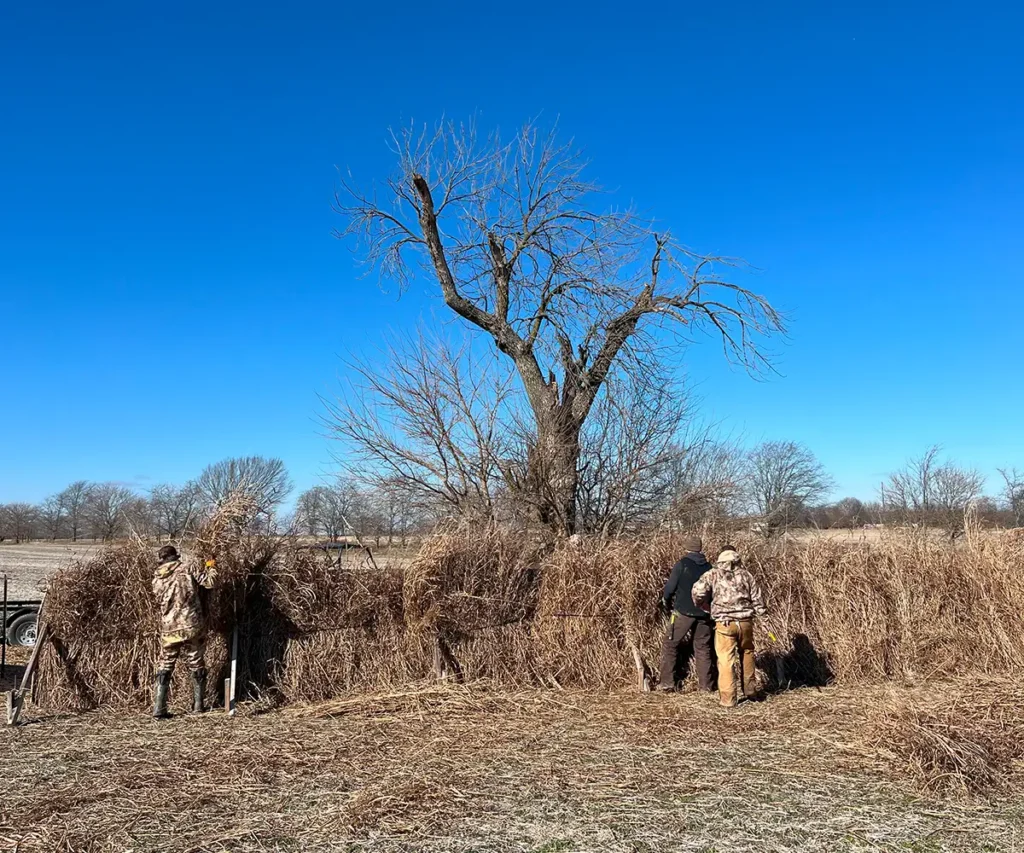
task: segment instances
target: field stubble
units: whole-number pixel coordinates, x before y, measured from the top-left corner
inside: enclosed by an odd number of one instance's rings
[[[474,851],[919,851],[1015,851],[1023,843],[1021,801],[942,798],[916,793],[889,751],[872,746],[879,709],[933,701],[942,688],[805,689],[727,712],[697,693],[670,696],[549,691],[499,692],[482,685],[424,684],[393,693],[357,696],[263,713],[254,705],[233,720],[217,713],[162,722],[105,711],[37,719],[0,737],[0,769],[8,783],[0,801],[0,847],[26,853],[61,851],[168,853],[389,850]]]

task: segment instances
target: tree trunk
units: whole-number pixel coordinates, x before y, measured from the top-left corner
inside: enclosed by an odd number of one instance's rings
[[[569,536],[576,531],[576,510],[580,445],[580,427],[574,421],[567,407],[559,406],[545,412],[537,413],[537,441],[529,450],[527,465],[527,486],[535,520],[549,528]]]

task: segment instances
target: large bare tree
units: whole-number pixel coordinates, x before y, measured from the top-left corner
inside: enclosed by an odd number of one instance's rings
[[[542,481],[550,499],[536,509],[539,521],[567,532],[575,529],[578,467],[582,430],[605,382],[614,371],[642,371],[650,356],[651,334],[661,328],[689,341],[708,334],[720,341],[727,357],[756,372],[769,366],[762,341],[783,328],[782,319],[765,298],[723,276],[726,259],[694,253],[629,210],[613,210],[601,201],[599,187],[584,176],[584,161],[575,148],[529,123],[507,143],[496,136],[479,138],[474,128],[443,122],[432,131],[393,134],[400,165],[382,197],[345,186],[337,199],[337,209],[346,219],[340,235],[357,234],[368,259],[385,279],[395,279],[403,287],[421,271],[436,283],[449,310],[490,337],[495,348],[515,366],[534,422],[528,470],[531,478]]]
[[[203,498],[210,504],[217,504],[234,491],[243,490],[253,498],[262,514],[269,516],[289,494],[293,486],[283,461],[279,459],[251,456],[225,459],[206,467],[197,480],[196,485]]]
[[[38,512],[34,505],[23,502],[15,502],[0,506],[0,538],[13,538],[16,543],[31,539],[35,531],[38,520]]]
[[[769,536],[785,530],[798,520],[802,513],[815,503],[825,498],[832,487],[832,482],[824,468],[809,449],[800,444],[787,441],[769,441],[758,445],[749,452],[746,461],[745,482],[751,507],[760,518],[763,531]]]
[[[89,500],[93,485],[86,481],[80,480],[69,484],[58,496],[64,508],[68,530],[73,541],[77,541],[80,535],[88,524],[87,511]]]
[[[135,508],[138,497],[131,489],[116,483],[101,483],[90,488],[87,502],[84,511],[90,532],[94,539],[112,540],[124,534],[128,528],[130,515]]]
[[[48,497],[39,505],[38,514],[40,523],[47,536],[53,541],[59,538],[66,528],[67,508],[65,504],[63,492]]]

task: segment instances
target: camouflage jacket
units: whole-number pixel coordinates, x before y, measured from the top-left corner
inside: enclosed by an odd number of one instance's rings
[[[202,634],[205,628],[205,616],[199,588],[211,589],[217,576],[213,567],[203,567],[193,560],[176,560],[158,565],[155,569],[152,584],[158,610],[160,634],[164,636],[173,636],[182,640],[191,639]]]
[[[746,569],[730,564],[716,564],[713,568],[698,579],[693,586],[692,595],[694,603],[699,606],[706,606],[709,597],[711,601],[710,610],[713,619],[717,621],[752,619],[754,615],[763,616],[767,611],[762,591],[759,583]]]

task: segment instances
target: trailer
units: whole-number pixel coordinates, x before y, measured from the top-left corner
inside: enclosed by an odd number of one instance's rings
[[[38,615],[42,600],[7,600],[6,605],[6,617],[3,622],[1,642],[9,646],[17,646],[32,647],[36,644],[38,623]]]
[[[32,647],[36,645],[38,618],[42,603],[41,599],[8,599],[8,575],[0,575],[0,583],[2,587],[0,604],[0,644],[3,648],[4,660],[6,660],[6,646],[19,646]]]

